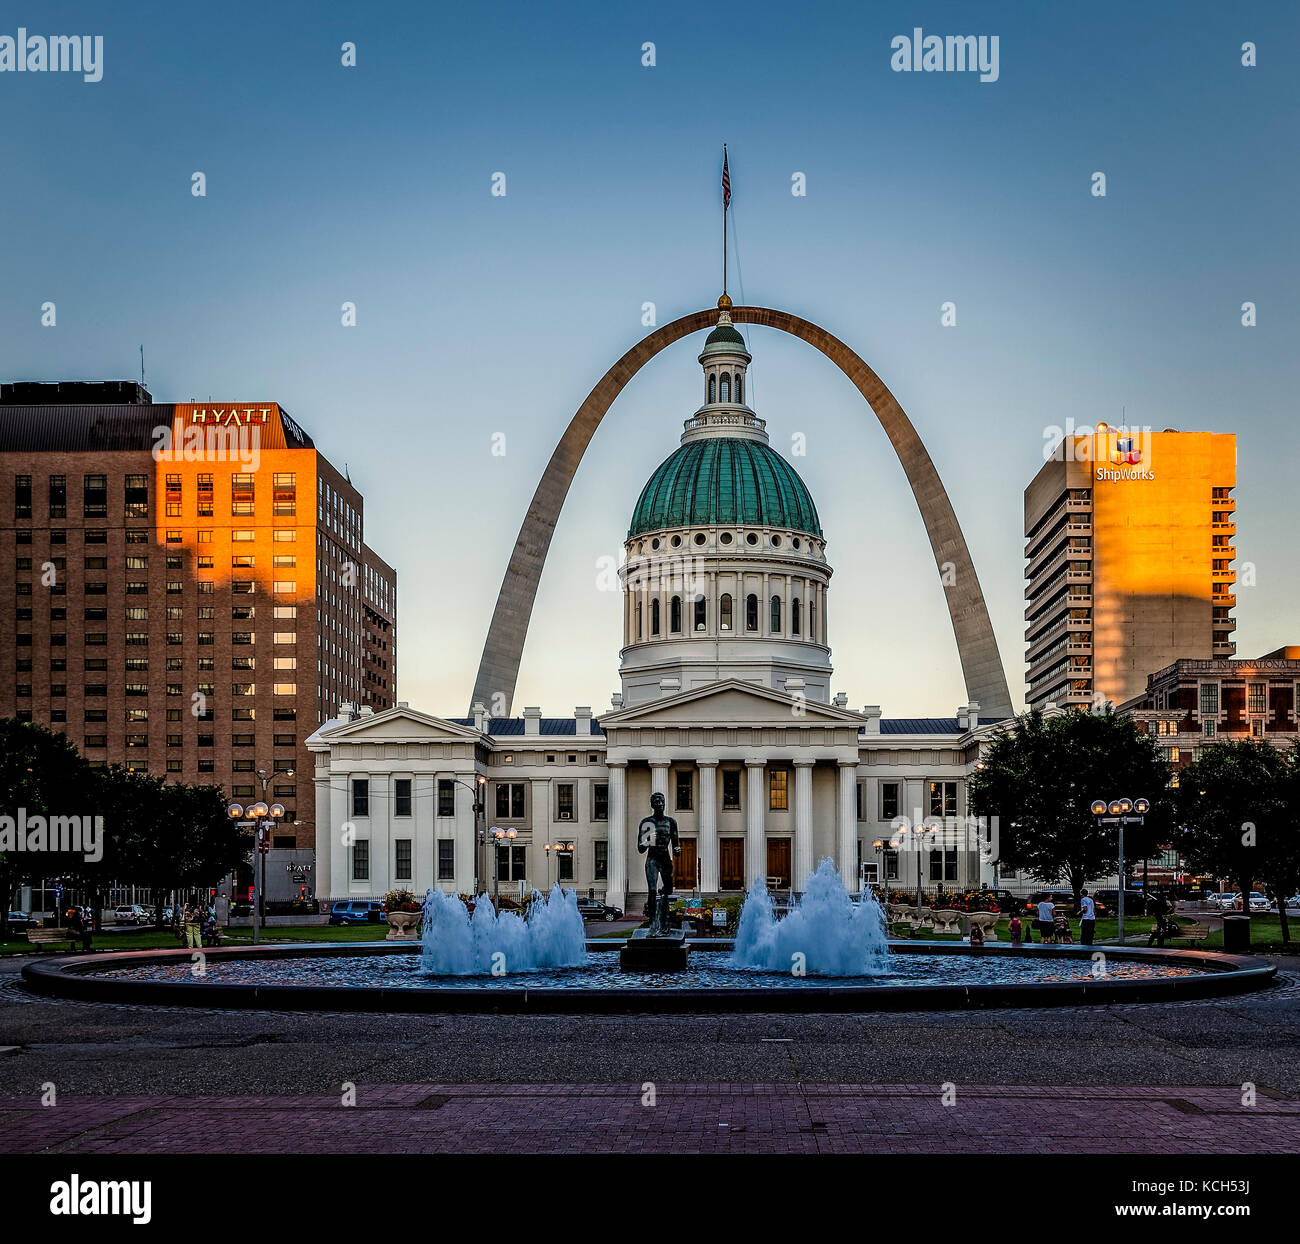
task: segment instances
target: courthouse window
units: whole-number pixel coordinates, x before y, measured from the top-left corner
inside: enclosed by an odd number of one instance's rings
[[[892,821],[899,816],[900,792],[900,782],[882,782],[880,788],[880,820],[885,821]]]
[[[369,784],[368,779],[353,779],[352,784],[352,816],[357,817],[367,817],[369,813]]]
[[[954,780],[929,783],[929,816],[957,816],[957,784]]]
[[[399,880],[410,880],[412,876],[412,839],[395,839],[395,878]]]
[[[690,810],[692,806],[693,783],[691,770],[677,770],[675,774],[675,810]]]
[[[412,813],[412,799],[411,778],[400,778],[395,780],[394,793],[394,815],[401,817],[410,817]]]
[[[455,875],[454,852],[454,840],[442,839],[438,841],[438,880],[454,880]]]
[[[723,769],[723,787],[722,804],[723,810],[739,810],[741,806],[740,785],[740,771],[735,769]]]
[[[593,820],[604,821],[608,819],[608,783],[593,783]]]
[[[769,809],[775,811],[788,811],[788,770],[780,768],[769,769]]]
[[[437,817],[451,817],[455,815],[454,802],[455,789],[453,781],[449,779],[439,779],[437,787]]]
[[[353,870],[352,874],[353,880],[369,880],[369,842],[365,840],[357,840],[353,846]]]

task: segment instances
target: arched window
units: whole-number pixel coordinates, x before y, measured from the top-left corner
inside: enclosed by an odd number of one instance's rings
[[[693,628],[697,633],[706,631],[707,616],[705,599],[703,595],[697,595],[694,600],[693,619]]]
[[[651,603],[651,636],[657,636],[660,634],[661,624],[661,616],[660,600],[656,596]]]
[[[680,633],[682,628],[682,602],[680,596],[672,596],[670,604],[670,633]]]
[[[708,375],[707,394],[707,400],[709,404],[713,404],[716,399],[716,377],[712,374]]]
[[[737,404],[743,404],[744,400],[744,385],[743,376],[740,372],[735,375],[735,400]]]
[[[791,634],[797,636],[801,634],[800,625],[800,599],[794,598],[791,605]]]
[[[638,599],[635,603],[635,638],[639,641],[642,637],[643,631],[642,602]]]
[[[758,629],[759,608],[757,595],[752,593],[746,596],[746,630],[755,633]]]
[[[770,603],[770,629],[773,634],[779,634],[781,631],[781,618],[782,612],[780,595],[772,595]]]
[[[732,596],[724,593],[720,598],[720,631],[731,631],[733,627],[733,618],[732,613],[733,607]]]
[[[723,373],[720,382],[720,402],[725,403],[730,403],[730,377],[729,373]]]

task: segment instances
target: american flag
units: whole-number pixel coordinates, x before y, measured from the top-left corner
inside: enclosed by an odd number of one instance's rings
[[[725,144],[724,146],[724,163],[721,182],[723,195],[724,209],[728,208],[731,200],[731,186],[727,154]]]

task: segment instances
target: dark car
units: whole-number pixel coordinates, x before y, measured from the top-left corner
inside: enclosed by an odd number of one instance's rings
[[[1077,915],[1073,892],[1067,889],[1038,890],[1030,894],[1025,901],[1025,908],[1033,919],[1037,919],[1037,906],[1039,902],[1049,899],[1053,902],[1057,911],[1072,916]],[[1094,899],[1096,914],[1101,915],[1109,910],[1109,903],[1101,897],[1105,892],[1089,892]]]
[[[346,926],[355,924],[378,923],[384,908],[381,900],[350,900],[335,902],[330,909],[329,924]]]
[[[611,922],[621,919],[623,915],[622,910],[618,908],[593,899],[579,898],[576,903],[579,911],[585,921],[600,920]]]
[[[12,909],[8,914],[8,925],[11,930],[24,930],[36,926],[38,922],[28,913]]]
[[[1141,891],[1125,890],[1124,895],[1125,915],[1142,916],[1147,914],[1148,903],[1153,898]],[[1099,909],[1104,903],[1106,909],[1117,914],[1119,890],[1098,890],[1094,896],[1097,900]]]

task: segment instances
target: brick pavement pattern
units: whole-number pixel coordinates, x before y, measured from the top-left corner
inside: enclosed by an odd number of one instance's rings
[[[944,1105],[939,1084],[659,1084],[653,1106],[643,1105],[641,1084],[426,1084],[356,1085],[354,1105],[342,1106],[341,1096],[227,1097],[118,1096],[61,1098],[56,1106],[41,1106],[39,1096],[0,1099],[0,1153],[461,1153],[502,1155],[532,1153],[1004,1153],[1042,1152],[1045,1124],[1056,1153],[1293,1153],[1300,1149],[1300,1102],[1264,1095],[1244,1107],[1240,1087],[958,1085],[952,1105]]]

